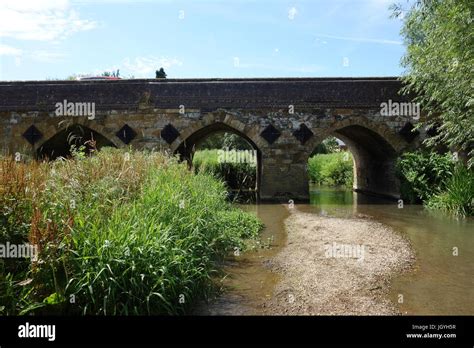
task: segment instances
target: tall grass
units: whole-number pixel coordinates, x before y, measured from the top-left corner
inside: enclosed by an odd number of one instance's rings
[[[422,150],[414,152],[409,152],[402,155],[399,159],[397,163],[398,174],[400,178],[402,198],[412,203],[418,203],[422,202],[428,208],[442,211],[448,214],[461,217],[474,215],[474,171],[468,168],[462,163],[456,163],[450,153],[442,154]]]
[[[229,189],[235,191],[254,191],[256,188],[256,163],[220,162],[217,149],[206,149],[197,151],[196,152],[193,159],[193,165],[196,172],[202,172],[210,174],[226,183]],[[238,153],[243,154],[247,152],[241,150],[235,150],[236,155]]]
[[[474,216],[474,172],[461,165],[460,165],[455,168],[453,175],[447,180],[444,190],[430,197],[427,202],[427,206],[432,209],[440,210],[459,217]]]
[[[39,245],[40,257],[37,262],[23,262],[21,269],[7,268],[5,260],[0,260],[0,312],[4,314],[49,313],[70,313],[112,315],[166,314],[185,313],[197,299],[206,297],[212,290],[212,279],[219,269],[219,261],[231,250],[245,248],[245,239],[255,237],[262,226],[256,217],[232,207],[226,200],[227,193],[223,183],[204,173],[193,174],[182,164],[159,153],[129,152],[106,148],[94,156],[86,158],[81,152],[75,152],[73,159],[44,163],[14,163],[8,157],[1,160],[0,186],[3,190],[1,230],[4,241],[15,237]]]
[[[404,153],[397,161],[397,173],[400,179],[401,187],[401,194],[403,199],[411,203],[420,203],[429,200],[430,197],[444,190],[448,178],[451,177],[454,169],[454,162],[449,154],[439,154],[435,152],[420,151]]]
[[[352,187],[353,183],[353,162],[352,155],[348,152],[334,152],[336,153],[322,154],[317,154],[311,157],[308,161],[308,173],[311,181],[318,184],[332,186],[339,186]]]

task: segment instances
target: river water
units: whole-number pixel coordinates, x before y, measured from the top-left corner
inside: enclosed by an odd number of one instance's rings
[[[349,190],[320,187],[312,187],[310,204],[296,204],[297,209],[304,212],[318,215],[345,218],[362,217],[369,218],[387,225],[406,237],[411,243],[416,255],[416,261],[412,271],[396,276],[392,281],[389,297],[403,315],[474,315],[474,218],[457,220],[438,213],[431,212],[418,205],[405,205],[401,207],[395,202],[367,196]],[[228,260],[224,270],[229,274],[224,283],[226,290],[223,295],[198,309],[198,314],[249,315],[265,314],[265,301],[272,296],[274,287],[279,282],[279,275],[269,271],[265,264],[286,245],[286,234],[284,222],[288,215],[288,206],[280,204],[260,204],[256,205],[241,205],[242,209],[253,212],[263,221],[266,227],[262,233],[262,238],[271,240],[271,247],[248,252]]]

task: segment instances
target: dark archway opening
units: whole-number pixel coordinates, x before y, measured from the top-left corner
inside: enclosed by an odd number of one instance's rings
[[[192,169],[198,171],[204,171],[212,174],[225,182],[228,189],[230,199],[242,202],[257,201],[259,198],[259,186],[261,169],[261,154],[257,147],[246,135],[231,127],[223,123],[215,123],[199,130],[192,134],[180,145],[176,151],[182,160],[186,160]]]
[[[345,159],[350,159],[353,163],[353,177],[351,185],[354,191],[387,198],[399,198],[399,189],[400,185],[396,175],[395,165],[397,154],[393,147],[380,135],[373,131],[361,126],[356,125],[344,127],[335,131],[330,135],[338,139],[338,143],[339,151],[349,152],[352,156],[344,155]],[[343,162],[339,158],[339,163],[332,169],[336,172],[343,173],[343,167],[347,166],[348,162]],[[309,170],[311,170],[309,161]],[[322,145],[318,145],[317,149]]]
[[[67,158],[71,157],[71,148],[82,149],[88,156],[95,151],[107,146],[116,147],[113,143],[101,134],[82,125],[73,125],[59,132],[48,140],[37,149],[37,158],[39,159],[54,160],[60,157]]]
[[[380,135],[370,129],[360,126],[350,126],[337,130],[334,134],[346,143],[354,158],[354,189],[359,192],[381,196],[395,198],[399,197],[399,182],[396,176],[396,169],[395,169],[397,154],[393,147]]]

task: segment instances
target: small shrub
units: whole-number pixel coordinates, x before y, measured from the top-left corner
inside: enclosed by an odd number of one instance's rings
[[[213,149],[211,150],[202,150],[196,151],[193,159],[193,163],[196,173],[201,172],[210,174],[226,183],[226,184],[230,190],[239,191],[251,191],[256,189],[256,163],[237,163],[227,162],[219,163],[218,149]],[[245,153],[241,150],[236,150],[236,152]]]
[[[459,164],[454,171],[453,175],[447,180],[444,190],[430,197],[427,202],[427,206],[432,209],[437,209],[453,215],[461,217],[472,216],[474,215],[474,172]]]
[[[310,158],[308,162],[308,172],[311,181],[318,184],[333,186],[341,186],[352,187],[353,183],[353,162],[352,155],[348,152],[336,152],[338,153],[322,154],[318,154]]]
[[[400,157],[397,163],[397,173],[400,179],[401,187],[401,194],[403,199],[411,203],[418,203],[426,201],[432,196],[444,190],[446,182],[452,175],[454,167],[454,162],[449,154],[442,155],[434,152],[417,151],[405,153]]]

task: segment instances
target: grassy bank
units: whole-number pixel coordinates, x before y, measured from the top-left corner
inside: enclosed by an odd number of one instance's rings
[[[213,175],[226,182],[230,189],[238,189],[249,190],[255,187],[256,166],[250,163],[226,162],[219,161],[219,154],[218,149],[202,150],[196,151],[193,162],[196,172],[205,172]],[[308,171],[311,182],[318,184],[332,186],[339,186],[352,187],[353,181],[353,161],[351,152],[333,152],[335,153],[317,154],[311,157],[308,162]],[[238,152],[243,153],[243,151]]]
[[[462,217],[474,215],[474,171],[468,168],[462,163],[453,160],[453,156],[449,153],[445,154],[420,150],[415,152],[410,152],[403,154],[397,163],[397,169],[401,184],[401,190],[402,198],[411,203],[423,203],[427,208],[443,211],[449,214]]]
[[[224,156],[222,150],[212,149],[201,150],[196,151],[193,160],[193,165],[196,172],[202,172],[210,174],[214,176],[220,180],[224,181],[230,190],[239,191],[253,191],[256,187],[256,162],[251,161],[256,160],[256,156],[250,155],[250,151],[241,150],[227,151]]]
[[[344,186],[350,188],[353,184],[353,160],[350,152],[334,152],[336,153],[321,154],[317,154],[311,157],[308,162],[308,173],[311,181],[316,184],[332,186]]]
[[[226,200],[227,193],[224,184],[207,174],[189,172],[186,166],[158,153],[125,152],[113,149],[106,149],[87,159],[77,152],[71,160],[46,163],[17,163],[11,158],[3,158],[0,162],[1,215],[0,226],[0,243],[30,243],[38,246],[39,256],[37,261],[21,259],[0,259],[0,314],[15,314],[38,313],[130,315],[141,314],[184,314],[196,300],[206,297],[213,289],[212,278],[219,271],[218,262],[232,250],[245,248],[245,239],[256,236],[262,224],[255,217],[232,207]]]

